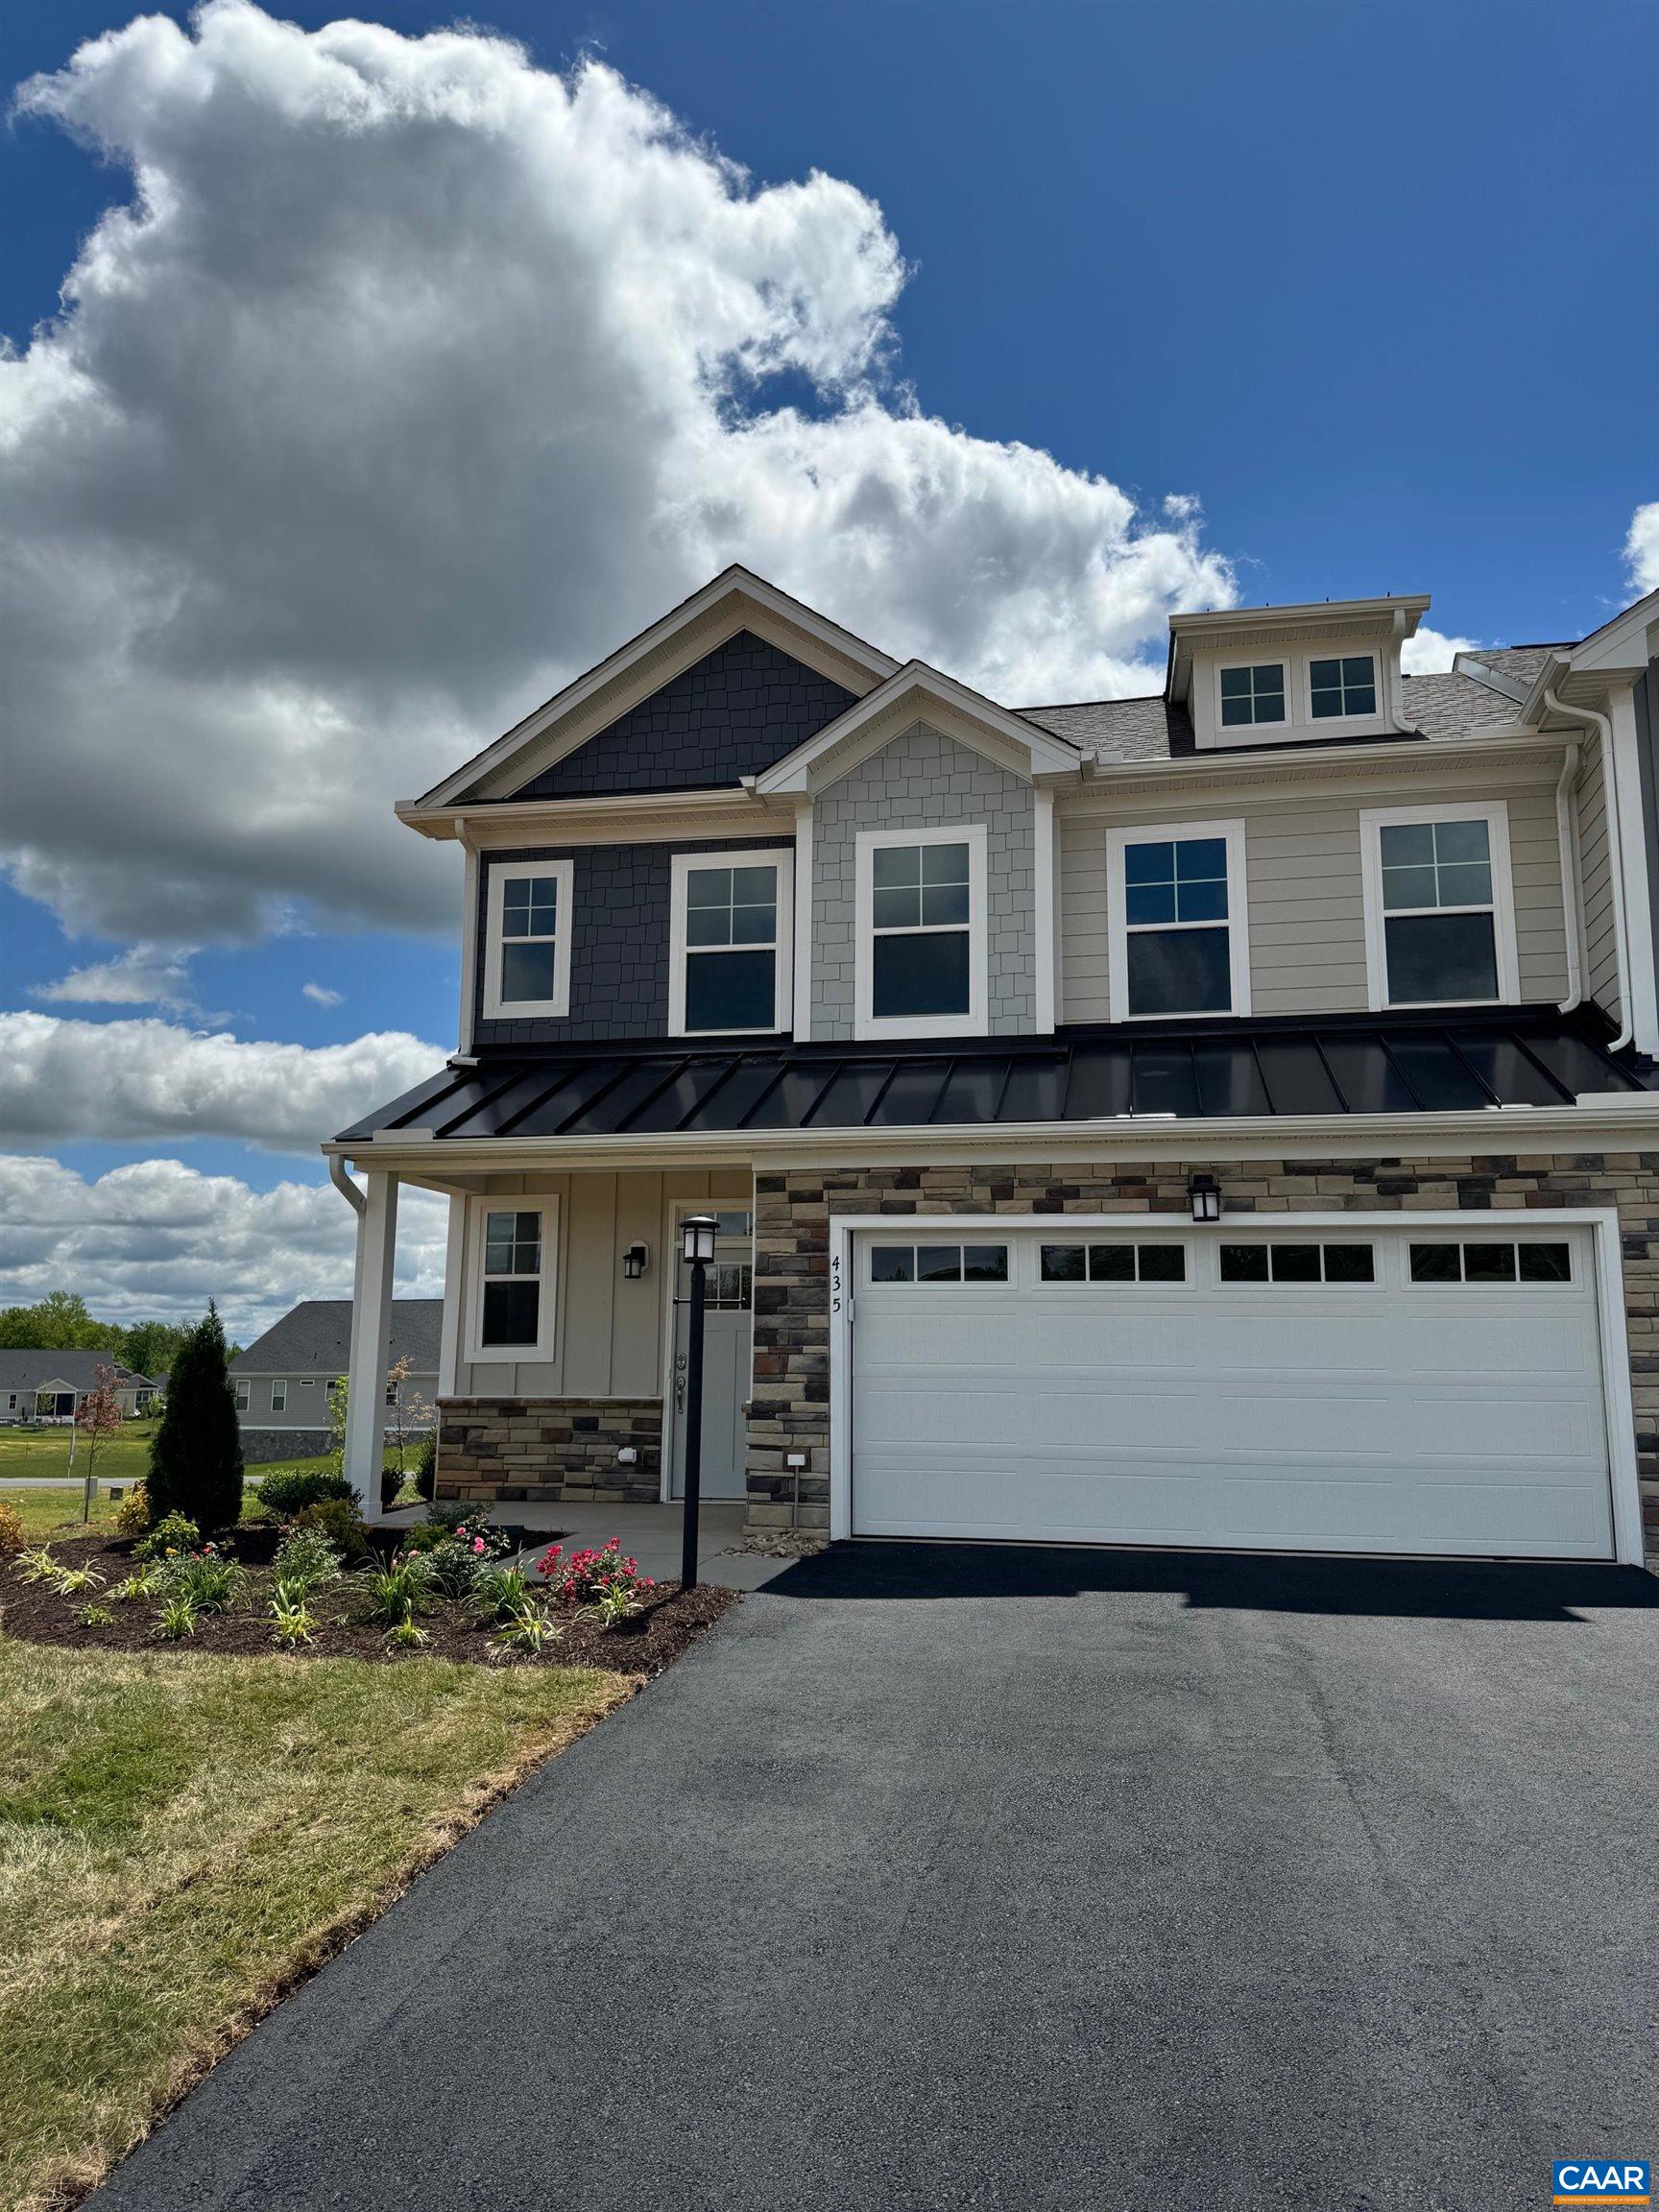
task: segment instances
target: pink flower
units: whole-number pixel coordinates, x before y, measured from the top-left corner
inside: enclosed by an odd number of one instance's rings
[[[473,1538],[472,1549],[475,1553],[482,1553],[486,1548],[484,1539],[480,1537]]]

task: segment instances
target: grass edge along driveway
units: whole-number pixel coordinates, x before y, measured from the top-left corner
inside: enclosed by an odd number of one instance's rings
[[[209,1661],[191,1654],[101,1654],[27,1645],[0,1636],[0,2208],[18,2212],[71,2200],[92,2185],[284,1992],[382,1910],[497,1798],[631,1693],[627,1679],[582,1669],[490,1669],[415,1658],[395,1666],[277,1657]]]

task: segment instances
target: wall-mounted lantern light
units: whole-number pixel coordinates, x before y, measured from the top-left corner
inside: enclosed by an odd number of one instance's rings
[[[634,1281],[642,1278],[647,1271],[650,1261],[650,1248],[643,1240],[636,1240],[624,1252],[622,1265],[626,1280]]]
[[[1208,1224],[1218,1222],[1221,1216],[1221,1196],[1219,1189],[1214,1177],[1202,1174],[1191,1177],[1189,1187],[1191,1218],[1195,1223]]]

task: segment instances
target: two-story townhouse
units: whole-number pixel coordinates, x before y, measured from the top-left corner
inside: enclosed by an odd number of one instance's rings
[[[352,1378],[383,1372],[399,1182],[446,1193],[451,1214],[440,1364],[439,1490],[460,1496],[653,1500],[676,1496],[685,1437],[677,1223],[689,1211],[719,1217],[703,1431],[705,1492],[747,1499],[749,1520],[856,1533],[1639,1561],[1659,1534],[1659,1021],[1642,790],[1651,787],[1651,671],[1633,658],[1643,609],[1580,645],[1485,654],[1444,675],[1403,676],[1402,653],[1430,602],[1411,596],[1175,616],[1163,691],[1144,698],[1010,709],[932,667],[894,660],[742,569],[729,570],[399,814],[466,854],[461,1048],[444,1071],[325,1147],[359,1218]],[[371,1503],[380,1438],[367,1410],[348,1465]]]

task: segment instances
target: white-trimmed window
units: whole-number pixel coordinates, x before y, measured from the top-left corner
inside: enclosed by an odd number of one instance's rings
[[[250,1410],[251,1401],[251,1382],[245,1379],[233,1379],[233,1386],[235,1409],[240,1414],[245,1414]]]
[[[1372,717],[1378,712],[1377,662],[1374,655],[1363,653],[1335,656],[1311,656],[1309,661],[1309,710],[1311,721]]]
[[[1282,661],[1265,663],[1220,667],[1218,671],[1219,722],[1223,728],[1284,724],[1286,718],[1286,665]]]
[[[495,863],[489,871],[484,1013],[486,1018],[563,1017],[568,1014],[573,863],[566,858]]]
[[[988,1029],[987,898],[987,829],[981,824],[950,828],[863,832],[857,837],[855,874],[855,1034],[861,1037],[982,1035]]]
[[[673,854],[669,1030],[674,1035],[770,1033],[789,1027],[792,975],[793,855],[788,848]]]
[[[271,1409],[274,1414],[285,1411],[287,1400],[287,1380],[274,1380],[271,1385]]]
[[[473,1201],[471,1331],[472,1357],[481,1360],[546,1358],[554,1349],[558,1205],[552,1196],[537,1199],[482,1199]]]
[[[1110,830],[1107,841],[1110,987],[1115,1018],[1139,1020],[1248,1014],[1249,972],[1245,906],[1244,824],[1238,821]]]
[[[1520,998],[1512,900],[1506,805],[1497,802],[1366,811],[1360,815],[1370,1004],[1373,1008],[1513,1002]]]

